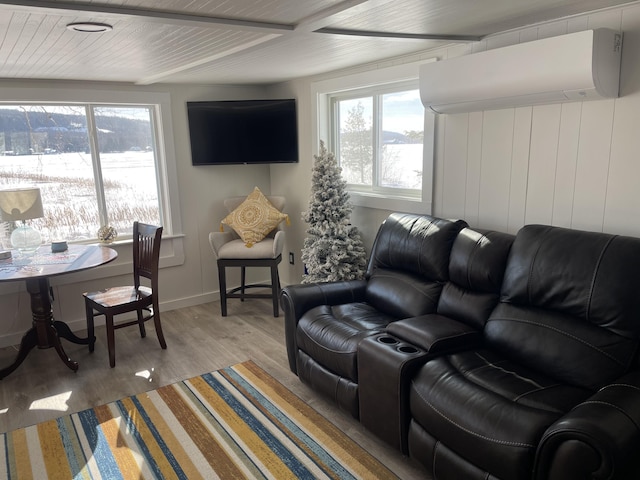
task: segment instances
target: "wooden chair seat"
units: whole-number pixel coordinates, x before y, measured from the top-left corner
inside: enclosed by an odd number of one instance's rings
[[[138,308],[142,308],[148,310],[152,310],[150,307],[153,301],[151,288],[142,286],[138,289],[134,286],[119,286],[94,292],[87,293],[85,298],[92,306],[96,310],[104,314],[104,310],[110,309],[112,314],[115,314],[133,311]]]

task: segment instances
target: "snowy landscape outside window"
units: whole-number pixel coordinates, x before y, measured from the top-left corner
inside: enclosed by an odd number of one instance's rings
[[[159,188],[155,114],[154,105],[129,106],[106,105],[10,105],[0,105],[0,188],[28,185],[40,187],[45,217],[32,220],[32,225],[42,233],[44,242],[61,239],[72,241],[93,240],[102,225],[111,225],[118,231],[120,239],[130,236],[134,220],[159,225],[163,224]]]
[[[343,178],[347,181],[350,191],[377,194],[391,197],[395,196],[420,198],[422,191],[424,124],[424,108],[420,99],[419,90],[414,88],[408,89],[406,85],[381,86],[375,90],[351,91],[332,95],[331,102],[333,125],[331,130],[333,134],[332,147],[341,165]]]

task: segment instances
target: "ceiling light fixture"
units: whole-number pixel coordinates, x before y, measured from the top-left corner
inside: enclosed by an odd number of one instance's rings
[[[93,22],[74,22],[66,25],[67,29],[74,31],[86,33],[100,33],[112,30],[114,28],[110,25],[105,23]]]

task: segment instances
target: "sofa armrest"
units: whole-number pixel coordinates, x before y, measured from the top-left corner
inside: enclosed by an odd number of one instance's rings
[[[350,281],[319,283],[294,285],[283,288],[280,295],[280,303],[285,319],[285,332],[288,357],[291,371],[297,374],[296,359],[297,348],[296,335],[297,323],[304,313],[313,308],[320,305],[337,305],[364,301],[366,285],[366,280],[354,280]]]
[[[640,449],[640,372],[632,372],[622,377],[617,381],[604,387],[587,400],[581,403],[547,429],[538,447],[534,479],[567,480],[589,478],[599,479],[620,478],[640,478],[640,458],[637,453]]]
[[[400,320],[390,323],[385,331],[399,338],[423,349],[430,354],[442,354],[479,347],[482,342],[482,334],[471,326],[448,317],[437,314],[429,314]]]

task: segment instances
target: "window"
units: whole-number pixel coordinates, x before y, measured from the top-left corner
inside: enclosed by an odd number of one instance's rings
[[[432,206],[435,115],[424,110],[419,97],[418,82],[420,64],[436,60],[427,59],[383,68],[360,69],[356,72],[337,77],[322,79],[313,83],[311,89],[314,127],[312,131],[314,146],[324,141],[340,163],[353,205],[385,210],[418,213],[431,213]]]
[[[352,91],[330,95],[332,117],[333,121],[331,145],[342,168],[343,177],[353,191],[368,192],[391,196],[403,196],[420,198],[422,186],[424,122],[424,109],[417,89],[401,84],[362,91]]]
[[[134,220],[155,224],[163,224],[162,191],[160,184],[156,115],[156,105],[40,104],[0,104],[0,188],[12,186],[34,185],[40,187],[45,217],[30,221],[42,233],[45,241],[60,239],[75,241],[95,238],[100,225],[113,225],[123,238],[129,234]]]

